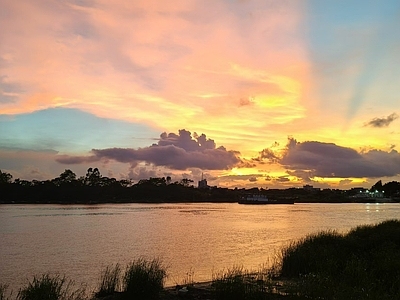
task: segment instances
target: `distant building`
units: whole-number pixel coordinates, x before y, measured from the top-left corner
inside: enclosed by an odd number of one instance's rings
[[[360,187],[354,187],[350,189],[351,192],[358,193],[364,193],[368,190],[366,188]]]
[[[378,191],[361,190],[352,197],[357,198],[383,198],[385,197],[384,192]]]
[[[199,182],[198,180],[198,188],[207,188],[209,187],[207,183],[207,181],[204,177],[203,179],[203,175],[202,173],[202,178]]]

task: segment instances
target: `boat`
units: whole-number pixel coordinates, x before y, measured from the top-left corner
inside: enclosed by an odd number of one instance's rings
[[[249,194],[251,195],[246,195],[241,198],[238,202],[240,204],[251,204],[255,205],[270,204],[294,204],[294,198],[271,199],[269,199],[266,195],[260,194]]]

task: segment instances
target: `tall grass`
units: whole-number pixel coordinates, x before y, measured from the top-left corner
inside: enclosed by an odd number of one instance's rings
[[[8,286],[4,284],[0,284],[0,300],[6,300],[10,299],[7,295],[7,290]],[[10,294],[9,296],[11,296]],[[11,293],[12,295],[12,292]]]
[[[27,286],[19,290],[17,297],[17,300],[80,300],[87,299],[84,287],[83,288],[72,290],[74,284],[73,281],[68,281],[65,276],[44,274],[40,277],[34,276],[33,280],[29,282]]]
[[[233,268],[215,275],[214,274],[212,284],[215,294],[215,299],[220,300],[256,300],[267,299],[267,292],[271,292],[271,284],[269,276],[265,273],[261,271],[257,272],[250,272],[238,266],[233,267]]]
[[[323,232],[309,236],[297,242],[291,244],[282,250],[279,273],[282,277],[293,278],[292,290],[311,298],[336,299],[400,299],[400,220],[391,220],[374,225],[359,226],[342,235],[335,232]]]
[[[180,285],[189,286],[193,286],[195,282],[194,279],[194,271],[191,267],[190,270],[187,272]]]
[[[163,289],[166,276],[166,270],[161,261],[158,259],[147,260],[142,258],[139,258],[128,264],[123,280],[123,297],[126,299],[149,299],[147,300],[159,299],[159,294]]]
[[[95,297],[101,297],[114,295],[118,292],[123,299],[158,299],[160,293],[163,289],[166,276],[166,269],[162,264],[161,260],[157,259],[148,260],[143,258],[134,260],[126,266],[124,274],[119,264],[108,266],[101,272],[100,281],[96,292],[94,293]]]
[[[95,294],[96,297],[102,297],[106,296],[111,295],[120,290],[121,280],[122,282],[121,277],[122,271],[120,266],[117,262],[117,264],[108,266],[102,272],[100,277],[100,281],[97,292]]]
[[[280,274],[285,277],[294,277],[302,274],[317,273],[327,271],[335,273],[343,268],[343,263],[348,255],[348,250],[342,235],[341,235],[334,231],[325,231],[316,234],[307,236],[299,241],[293,242],[286,247],[282,249],[281,257],[280,259],[281,263]]]

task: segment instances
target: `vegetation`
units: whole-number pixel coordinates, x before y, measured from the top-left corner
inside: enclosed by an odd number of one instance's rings
[[[73,285],[73,281],[68,281],[64,276],[56,275],[44,274],[40,277],[34,277],[32,281],[28,283],[28,286],[24,287],[19,291],[17,296],[17,300],[81,300],[86,299],[85,292],[84,288],[72,290]]]
[[[6,300],[10,299],[8,298],[6,292],[7,294],[7,285],[1,284],[0,285],[0,300]]]
[[[318,234],[309,236],[283,249],[280,263],[279,276],[292,279],[292,288],[295,292],[313,299],[400,299],[400,220],[389,220],[373,226],[362,226],[352,229],[349,233],[342,235],[335,232],[322,232]]]
[[[155,178],[143,179],[135,184],[130,180],[125,179],[119,180],[101,175],[97,168],[88,168],[86,175],[78,178],[71,170],[66,170],[56,178],[51,180],[40,181],[36,180],[30,181],[18,179],[12,180],[11,174],[0,172],[0,191],[2,195],[0,203],[54,203],[58,204],[101,203],[149,203],[172,202],[205,202],[209,201],[218,202],[233,202],[237,201],[237,194],[232,190],[224,188],[196,189],[190,184],[194,182],[186,177],[179,181],[172,182],[170,177]]]
[[[359,194],[359,188],[346,191],[326,189],[322,190],[316,189],[290,188],[285,190],[256,188],[244,189],[233,189],[213,187],[201,188],[195,188],[191,179],[184,178],[179,181],[173,182],[170,177],[142,179],[135,183],[127,179],[118,180],[114,178],[102,176],[98,168],[89,168],[85,176],[77,177],[75,173],[67,169],[56,178],[50,180],[40,181],[36,180],[30,181],[18,179],[12,180],[12,174],[0,171],[0,191],[2,196],[0,203],[55,203],[60,204],[83,203],[135,203],[188,202],[236,202],[245,194],[264,194],[271,198],[295,198],[297,202],[319,202],[330,203],[375,201],[370,198],[350,197]],[[400,202],[400,183],[394,181],[383,184],[379,181],[371,187],[371,191],[380,191],[387,197],[391,197],[393,201]]]
[[[240,267],[237,266],[222,273],[215,276],[212,282],[212,285],[215,292],[215,298],[218,300],[246,300],[267,299],[272,290],[272,282],[268,272],[261,271],[257,272],[250,272]]]
[[[124,299],[147,299],[151,300],[158,299],[160,293],[163,289],[164,282],[166,275],[166,271],[159,259],[154,259],[150,261],[141,258],[134,261],[127,266],[123,281],[123,291]]]
[[[158,299],[160,294],[164,287],[164,282],[166,275],[166,270],[161,261],[158,259],[147,260],[143,258],[139,258],[128,264],[123,275],[119,264],[109,266],[102,272],[98,291],[94,293],[96,297],[101,297],[113,295],[120,292],[122,299]]]
[[[121,271],[122,271],[119,264],[118,263],[116,264],[111,266],[107,266],[103,272],[101,274],[100,283],[98,289],[98,290],[95,294],[96,297],[102,297],[112,295],[116,292],[120,290],[121,282]]]

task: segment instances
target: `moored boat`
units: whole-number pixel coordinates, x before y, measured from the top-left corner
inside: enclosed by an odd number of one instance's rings
[[[252,195],[247,195],[242,197],[238,202],[240,204],[253,204],[257,205],[268,204],[294,204],[294,198],[271,199],[266,196],[267,195],[259,194],[250,194]]]

